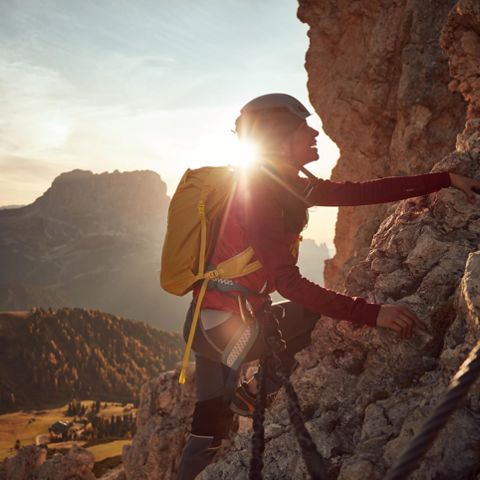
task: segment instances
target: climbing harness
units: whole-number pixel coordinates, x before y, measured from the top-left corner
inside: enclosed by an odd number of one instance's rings
[[[420,431],[413,439],[410,443],[407,449],[388,473],[384,480],[403,480],[407,478],[409,474],[417,468],[419,462],[425,454],[450,416],[461,401],[467,394],[470,388],[476,380],[480,373],[480,340],[473,349],[452,380],[446,393],[431,415],[425,422]]]
[[[270,303],[267,303],[263,316],[264,322],[269,324],[269,335],[265,340],[274,359],[276,373],[285,389],[288,399],[288,413],[307,469],[312,479],[317,480],[327,479],[325,463],[305,425],[298,398],[280,357],[280,353],[286,348],[279,326],[278,320],[270,307]],[[265,444],[264,437],[264,426],[266,394],[266,358],[261,360],[259,371],[257,396],[253,422],[252,455],[250,465],[249,480],[262,480],[263,456]]]

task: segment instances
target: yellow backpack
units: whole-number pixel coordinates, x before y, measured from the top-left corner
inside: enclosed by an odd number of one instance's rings
[[[228,212],[228,206],[236,189],[237,173],[232,167],[205,167],[193,170],[188,169],[183,176],[173,196],[169,207],[166,234],[162,252],[160,279],[161,287],[170,293],[181,296],[187,294],[197,282],[202,281],[201,288],[196,303],[191,326],[183,359],[179,383],[185,383],[186,370],[203,299],[209,282],[212,278],[232,279],[246,275],[262,268],[259,261],[250,262],[255,252],[251,247],[219,264],[212,270],[206,271],[206,265],[213,251],[224,215]]]

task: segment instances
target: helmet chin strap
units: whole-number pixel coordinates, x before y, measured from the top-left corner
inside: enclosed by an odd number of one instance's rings
[[[307,170],[305,166],[301,166],[299,169],[300,171],[306,175],[308,179],[313,180],[318,180],[318,178],[308,170]]]

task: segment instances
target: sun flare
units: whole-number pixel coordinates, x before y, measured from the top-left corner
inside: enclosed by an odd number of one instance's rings
[[[216,165],[231,165],[238,168],[244,169],[248,168],[255,162],[257,155],[255,144],[240,142],[237,137],[229,132],[229,135],[203,135],[200,141],[191,147],[192,156],[188,158],[188,168],[198,168],[207,165],[215,166]]]
[[[252,143],[242,142],[237,142],[236,148],[232,152],[232,163],[237,167],[243,169],[247,169],[253,165],[257,157],[257,150],[256,145]]]

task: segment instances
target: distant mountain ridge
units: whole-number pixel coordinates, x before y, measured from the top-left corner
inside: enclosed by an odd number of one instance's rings
[[[164,371],[173,368],[180,359],[184,340],[177,334],[158,330],[144,323],[120,318],[100,311],[64,308],[55,311],[38,309],[30,312],[20,312],[0,313],[0,411],[14,407],[33,406],[46,402],[67,401],[74,397],[130,401],[136,398],[142,383]]]
[[[162,292],[159,286],[158,273],[169,202],[165,184],[157,173],[149,171],[119,172],[97,174],[87,171],[75,170],[58,176],[47,191],[32,204],[20,208],[0,210],[0,265],[0,309],[27,309],[36,306],[52,306],[51,298],[63,299],[64,305],[98,309],[148,322],[165,329],[180,330],[187,302]],[[47,294],[43,302],[38,293],[41,289]]]
[[[302,275],[312,281],[320,285],[324,285],[323,269],[325,260],[330,259],[330,253],[326,244],[324,243],[317,244],[313,239],[303,239],[300,245],[299,262],[299,267]]]
[[[14,209],[23,207],[25,205],[13,204],[11,205],[4,205],[0,206],[0,210],[5,209]]]

